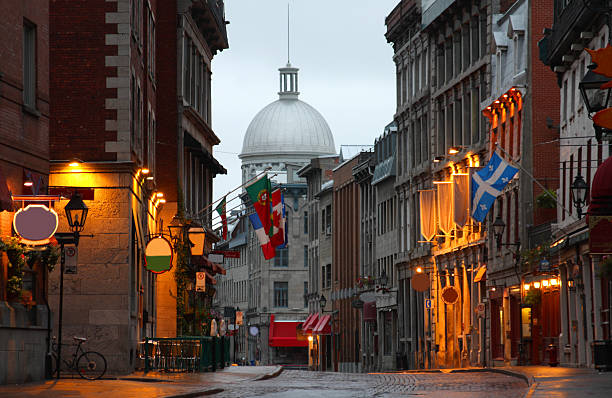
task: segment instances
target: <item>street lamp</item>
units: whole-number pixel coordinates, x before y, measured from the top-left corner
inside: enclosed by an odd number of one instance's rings
[[[588,190],[588,186],[587,184],[581,175],[577,175],[572,183],[570,191],[572,196],[573,203],[577,210],[579,220],[582,216],[582,208],[586,202],[586,198]]]
[[[319,302],[321,310],[323,311],[326,305],[327,301],[326,297],[322,294],[319,299]]]
[[[61,249],[60,272],[60,290],[58,322],[58,341],[57,370],[57,379],[60,379],[62,336],[63,310],[63,287],[65,267],[65,253],[64,248],[66,244],[73,244],[78,247],[79,239],[79,235],[82,231],[84,227],[88,212],[88,208],[83,201],[81,195],[75,191],[65,208],[64,208],[71,233],[56,233],[55,237],[59,244]]]
[[[384,268],[379,278],[379,282],[382,286],[386,286],[388,282],[388,277]]]
[[[579,84],[579,88],[589,116],[594,113],[598,112],[611,106],[612,105],[611,101],[612,88],[601,89],[602,85],[610,82],[610,78],[592,71],[598,66],[595,63],[588,66],[589,70],[582,80]],[[601,142],[603,136],[612,132],[609,130],[593,123],[594,128],[597,141]]]
[[[506,225],[500,216],[498,216],[492,225],[494,235],[496,240],[498,250],[499,249],[501,249],[502,243],[502,239],[503,235]]]

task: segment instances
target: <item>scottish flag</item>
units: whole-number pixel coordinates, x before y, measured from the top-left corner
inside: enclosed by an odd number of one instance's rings
[[[472,209],[472,218],[478,222],[483,222],[492,205],[503,189],[518,172],[518,168],[512,166],[498,155],[496,150],[493,154],[487,165],[481,170],[472,175],[471,199]]]

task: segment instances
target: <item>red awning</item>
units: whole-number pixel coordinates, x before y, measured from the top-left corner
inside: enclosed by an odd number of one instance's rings
[[[376,301],[370,301],[372,302],[368,302],[364,303],[363,310],[363,321],[369,322],[375,322],[377,319],[376,312]]]
[[[331,316],[329,315],[324,315],[319,321],[313,330],[313,334],[326,335],[330,335],[331,333],[331,321],[330,323]]]
[[[306,322],[303,323],[302,329],[304,333],[312,333],[312,330],[316,325],[319,319],[319,317],[317,313],[315,313],[310,315]]]
[[[269,346],[274,347],[308,347],[308,340],[297,340],[297,328],[301,321],[274,321],[274,315],[270,315]]]

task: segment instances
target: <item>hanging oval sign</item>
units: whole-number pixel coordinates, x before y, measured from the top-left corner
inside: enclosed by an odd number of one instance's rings
[[[54,235],[58,226],[58,216],[56,212],[44,205],[38,204],[31,204],[23,208],[18,210],[13,219],[13,225],[15,230],[21,239],[21,243],[29,245],[44,245],[49,243],[49,239]]]
[[[459,297],[459,293],[458,289],[454,286],[447,286],[442,289],[441,297],[444,302],[445,303],[451,305],[456,303]]]
[[[150,240],[147,244],[145,252],[145,266],[147,270],[156,273],[163,273],[169,271],[172,267],[172,261],[173,257],[171,244],[167,239],[161,236],[159,236]]]
[[[428,275],[424,273],[417,273],[412,275],[411,281],[411,285],[413,289],[419,292],[423,292],[428,290],[430,286],[430,282],[429,275]]]

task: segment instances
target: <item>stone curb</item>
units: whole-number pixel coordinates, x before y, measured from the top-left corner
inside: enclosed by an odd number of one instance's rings
[[[507,375],[523,379],[527,384],[528,388],[535,384],[535,378],[532,376],[527,375],[521,372],[513,370],[509,370],[496,368],[485,368],[485,371],[489,371],[493,372]]]
[[[221,388],[209,388],[209,389],[197,391],[186,393],[165,396],[165,398],[191,398],[211,395],[219,393],[223,391],[225,391]]]
[[[276,377],[282,373],[284,369],[284,367],[282,366],[278,366],[273,372],[259,376],[253,379],[253,381],[257,381],[270,379]]]

